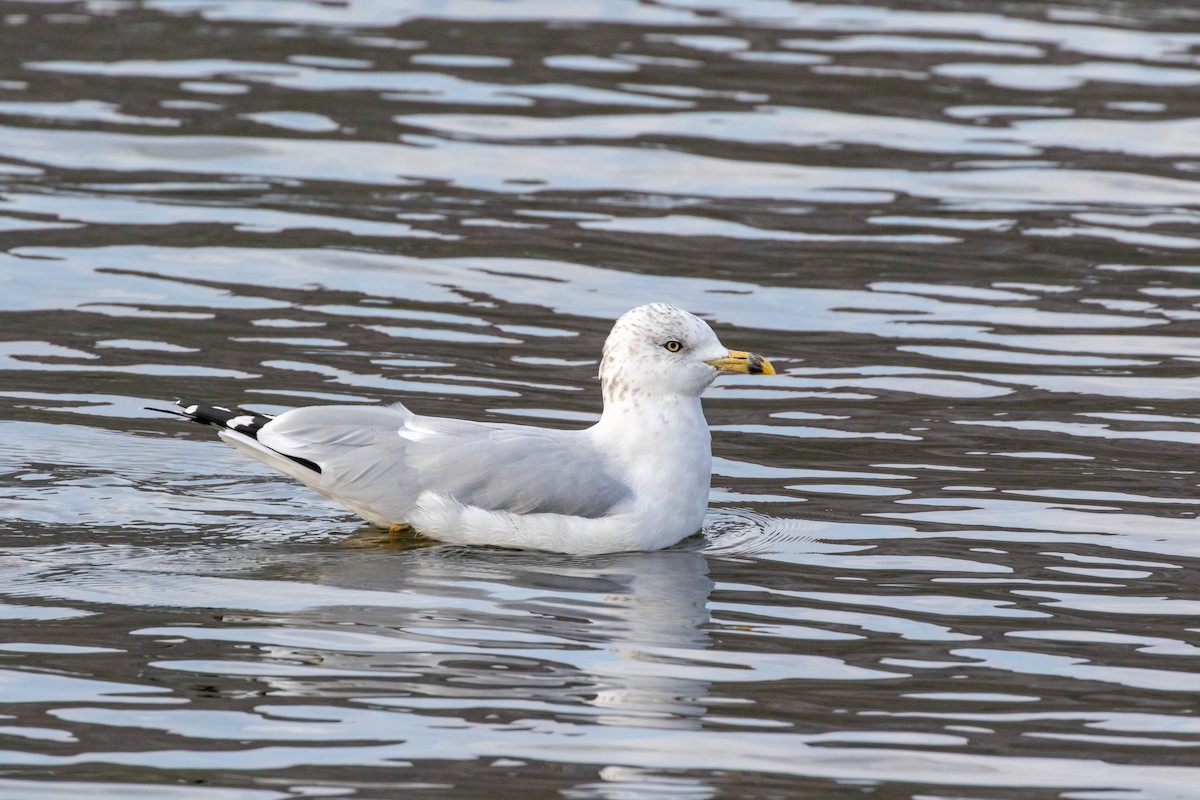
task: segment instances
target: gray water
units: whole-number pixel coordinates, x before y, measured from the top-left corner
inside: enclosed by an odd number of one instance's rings
[[[1200,435],[1200,13],[1185,2],[869,3],[546,1],[86,0],[0,3],[0,799],[143,798],[242,800],[313,797],[674,798],[746,797],[1157,800],[1200,793],[1200,494],[1194,454]],[[302,487],[244,458],[201,428],[143,410],[183,396],[274,412],[309,403],[403,401],[419,412],[554,426],[584,426],[598,414],[598,348],[617,314],[648,300],[668,300],[707,317],[727,344],[769,356],[778,378],[722,378],[706,399],[716,458],[710,512],[703,532],[669,551],[579,558],[388,539]]]

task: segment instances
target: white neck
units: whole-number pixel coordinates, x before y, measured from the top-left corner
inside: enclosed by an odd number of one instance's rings
[[[664,433],[675,436],[684,430],[698,426],[707,429],[700,398],[693,395],[651,395],[629,392],[614,396],[605,392],[603,414],[595,426],[608,434],[610,430],[627,430],[636,435],[655,437]]]
[[[649,490],[652,486],[659,496],[702,496],[706,502],[711,472],[711,439],[699,397],[691,395],[645,396],[631,392],[620,398],[607,398],[601,418],[589,431],[596,446],[628,467],[630,474],[626,477],[636,485]]]

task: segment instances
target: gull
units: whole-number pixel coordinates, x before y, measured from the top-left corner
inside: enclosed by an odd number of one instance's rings
[[[701,393],[722,373],[775,375],[772,363],[757,354],[727,349],[703,319],[671,305],[654,302],[634,308],[618,318],[605,342],[599,370],[603,402],[601,419],[587,429],[567,430],[419,415],[399,403],[383,406],[330,405],[295,408],[274,417],[234,408],[180,401],[174,414],[217,428],[223,441],[340,503],[370,523],[396,531],[407,528],[441,542],[581,554],[653,550],[670,546],[701,530],[707,507],[711,475],[711,438],[700,400]]]

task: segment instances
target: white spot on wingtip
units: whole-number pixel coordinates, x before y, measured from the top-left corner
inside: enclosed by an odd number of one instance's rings
[[[191,415],[195,415],[198,410],[198,405],[194,404],[183,409],[185,414]]]
[[[250,427],[254,422],[254,417],[249,415],[241,415],[230,419],[225,423],[227,427],[231,428],[244,427]]]

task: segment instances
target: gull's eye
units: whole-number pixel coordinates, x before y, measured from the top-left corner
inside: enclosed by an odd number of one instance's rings
[[[672,353],[677,353],[682,349],[683,345],[678,341],[674,340],[670,340],[663,344],[663,347],[668,351]]]

